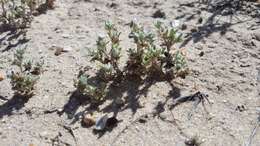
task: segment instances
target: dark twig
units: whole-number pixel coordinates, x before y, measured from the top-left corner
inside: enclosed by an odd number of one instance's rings
[[[60,124],[58,124],[70,133],[70,134],[73,138],[75,142],[76,146],[78,145],[77,142],[76,136],[75,135],[73,131],[75,129],[73,129],[69,126]]]
[[[7,101],[8,101],[8,99],[2,96],[0,96],[0,100]]]
[[[39,116],[39,115],[43,115],[47,114],[58,113],[56,114],[61,115],[61,111],[62,112],[60,109],[62,108],[56,108],[56,107],[51,109],[47,109],[42,107],[33,107],[29,109],[26,110],[29,112],[31,112]],[[37,112],[32,112],[35,111]]]
[[[71,144],[65,142],[60,140],[60,138],[59,140],[60,135],[58,135],[53,138],[51,138],[51,140],[52,146],[61,146],[62,145],[67,146],[71,146]]]
[[[171,115],[173,119],[174,120],[170,122],[173,124],[176,128],[177,126],[177,128],[182,136],[186,138],[190,138],[189,137],[183,130],[183,128],[181,128],[177,122],[177,120],[174,115],[172,111],[170,110]]]
[[[175,119],[173,114],[171,110],[170,110],[173,120],[169,120],[165,119],[160,116],[160,113],[156,112],[158,111],[154,111],[149,113],[144,114],[140,116],[134,120],[122,130],[119,132],[110,145],[113,146],[117,139],[118,138],[125,132],[133,125],[137,123],[137,122],[144,123],[150,118],[152,118],[156,117],[161,120],[165,122],[169,123],[175,126],[179,131],[181,135],[187,138],[189,138],[188,136],[178,124],[177,121],[177,119]]]
[[[189,96],[185,96],[176,98],[173,102],[173,103],[169,106],[171,110],[172,109],[176,106],[182,103],[190,101],[194,101],[193,107],[192,107],[191,111],[188,116],[188,119],[190,119],[194,110],[196,109],[199,104],[199,103],[203,103],[202,104],[204,108],[206,112],[207,111],[205,107],[205,101],[207,101],[210,105],[211,103],[208,98],[208,95],[200,92],[199,90],[198,92],[197,92],[194,94]]]
[[[62,114],[63,110],[60,108],[55,108],[53,109],[45,110],[44,109],[43,114],[50,114],[55,113],[59,115],[60,117]]]
[[[256,125],[255,123],[254,129],[253,129],[249,138],[246,145],[244,146],[251,146],[251,143],[256,133],[258,128],[259,128],[260,124],[260,112],[258,118]]]

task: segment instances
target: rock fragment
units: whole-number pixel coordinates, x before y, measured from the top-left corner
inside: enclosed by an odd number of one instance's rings
[[[87,126],[85,127],[90,127],[94,125],[95,125],[95,121],[91,115],[87,114],[85,115],[84,116],[82,120],[82,125]]]

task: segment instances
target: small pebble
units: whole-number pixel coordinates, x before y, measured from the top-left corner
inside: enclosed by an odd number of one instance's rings
[[[179,20],[175,20],[171,22],[171,26],[174,28],[178,28],[180,26],[181,22]]]
[[[62,34],[62,37],[65,38],[70,38],[72,37],[68,34]]]
[[[199,30],[196,28],[192,28],[190,31],[193,33],[197,32]]]
[[[181,29],[182,30],[186,30],[187,29],[187,25],[186,24],[182,24]]]
[[[63,111],[62,107],[61,109],[60,107],[57,111],[60,113]]]
[[[63,51],[63,48],[61,47],[56,47],[55,53],[53,53],[57,56],[61,55]]]
[[[66,46],[62,48],[64,49],[61,51],[65,52],[68,52],[72,50],[72,47],[70,46]]]
[[[95,121],[91,115],[88,114],[84,115],[84,116],[82,120],[82,124],[87,127],[91,127],[91,126],[95,125]]]
[[[111,8],[117,8],[118,6],[118,4],[111,2],[113,3],[107,5]]]
[[[200,57],[204,56],[204,54],[205,54],[202,50],[199,54]]]
[[[210,44],[209,43],[208,48],[215,48],[217,46]]]

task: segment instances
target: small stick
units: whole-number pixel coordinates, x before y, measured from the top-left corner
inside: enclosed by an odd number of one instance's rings
[[[59,124],[61,126],[65,129],[70,133],[74,140],[76,145],[78,145],[77,142],[77,140],[72,128],[68,126]]]
[[[0,96],[0,99],[4,101],[8,101],[8,99],[2,96]]]
[[[122,134],[127,130],[131,127],[130,126],[134,125],[137,122],[143,118],[149,118],[150,115],[152,118],[158,115],[158,118],[165,122],[167,122],[171,124],[172,124],[177,127],[177,128],[180,132],[181,135],[187,138],[188,138],[187,134],[185,134],[185,133],[182,129],[177,123],[177,121],[176,123],[177,119],[175,119],[173,114],[171,110],[168,111],[170,111],[173,118],[173,121],[169,120],[166,120],[160,117],[160,115],[158,113],[154,112],[147,113],[140,116],[136,119],[134,120],[122,130],[118,133],[116,137],[115,137],[110,145],[110,146],[114,146],[112,145],[116,142],[117,138],[119,138],[121,135]]]
[[[59,145],[64,144],[66,146],[72,146],[70,144],[60,140],[59,137],[59,135],[55,136],[54,138],[50,138],[52,145],[53,146],[61,146]],[[54,143],[58,142],[57,143],[57,144]]]
[[[253,131],[252,131],[247,143],[245,146],[251,146],[251,142],[252,142],[254,135],[255,137],[256,132],[260,125],[260,113],[258,119],[257,123],[256,123],[254,128]]]
[[[196,99],[191,109],[191,110],[188,115],[188,120],[190,120],[197,107],[201,101],[198,99]]]
[[[208,98],[208,95],[205,94],[200,92],[201,91],[197,92],[194,94],[189,96],[179,97],[175,99],[172,105],[170,105],[170,110],[176,106],[182,103],[189,101],[194,101],[193,107],[192,108],[189,114],[188,115],[188,119],[190,119],[192,115],[192,114],[199,104],[200,103],[202,102],[202,104],[204,108],[205,109],[206,109],[205,106],[205,101],[207,101],[210,105],[211,103]],[[207,110],[206,112],[208,113]]]

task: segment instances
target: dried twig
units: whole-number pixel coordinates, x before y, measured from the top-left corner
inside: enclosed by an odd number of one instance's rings
[[[260,126],[260,112],[258,118],[257,122],[254,127],[251,133],[251,135],[250,135],[246,145],[244,146],[251,146],[251,143],[257,131],[257,130]]]
[[[176,106],[182,103],[189,101],[194,101],[194,103],[190,113],[188,115],[188,119],[190,119],[192,115],[193,111],[195,111],[195,110],[199,104],[199,103],[203,103],[202,104],[204,108],[206,112],[207,111],[205,106],[205,102],[206,100],[209,104],[213,104],[209,101],[208,96],[209,95],[200,92],[200,91],[196,92],[195,94],[188,96],[187,96],[176,98],[170,106],[170,109],[172,109]]]
[[[52,146],[59,146],[63,145],[67,146],[71,146],[71,144],[65,142],[60,140],[60,138],[59,140],[60,135],[59,135],[55,136],[55,137],[50,139],[52,144]]]
[[[65,129],[70,133],[73,138],[75,142],[76,146],[79,145],[76,143],[78,143],[75,135],[73,131],[74,129],[73,130],[70,126],[59,124],[59,125]]]
[[[149,117],[154,118],[156,116],[161,120],[165,122],[169,123],[175,126],[179,131],[181,135],[187,138],[189,138],[188,136],[178,124],[176,121],[178,120],[176,119],[175,119],[173,114],[171,110],[170,110],[173,120],[169,120],[165,119],[160,116],[160,113],[156,112],[158,111],[154,111],[149,113],[144,114],[140,116],[134,120],[122,130],[119,132],[110,145],[113,146],[113,145],[116,141],[118,137],[119,137],[133,125],[138,122],[143,123],[147,122],[146,121]]]
[[[0,100],[7,101],[8,101],[8,99],[2,96],[0,96]]]

